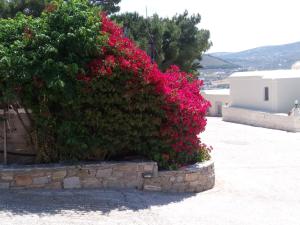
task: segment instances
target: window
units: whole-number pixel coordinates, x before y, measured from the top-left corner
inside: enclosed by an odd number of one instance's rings
[[[264,89],[264,99],[265,101],[269,101],[269,89],[270,88],[266,87]]]

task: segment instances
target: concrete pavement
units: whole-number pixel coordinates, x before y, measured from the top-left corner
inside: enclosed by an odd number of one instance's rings
[[[214,146],[213,156],[215,160],[216,174],[216,187],[212,190],[197,194],[173,194],[142,192],[134,190],[85,190],[63,191],[0,191],[0,225],[66,225],[184,225],[300,225],[300,133],[293,133],[224,122],[219,118],[208,118],[208,128],[201,136],[203,142]]]

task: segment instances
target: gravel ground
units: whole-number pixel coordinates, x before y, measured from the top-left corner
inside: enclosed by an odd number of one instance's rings
[[[211,190],[197,194],[173,194],[142,192],[134,190],[85,190],[63,191],[0,191],[0,225],[103,225],[217,225],[300,225],[300,133],[291,133],[224,122],[219,118],[208,118],[208,126],[206,131],[201,135],[203,142],[214,146],[213,156],[215,160],[216,172],[216,187]]]

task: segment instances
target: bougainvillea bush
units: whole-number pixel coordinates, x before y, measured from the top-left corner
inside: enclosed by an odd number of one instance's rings
[[[196,136],[204,130],[206,123],[205,115],[209,104],[199,93],[202,82],[183,72],[177,66],[171,66],[165,73],[161,72],[145,52],[137,48],[134,43],[123,35],[122,29],[96,8],[91,8],[85,0],[74,0],[72,1],[55,1],[48,5],[40,18],[31,18],[20,14],[14,19],[0,20],[0,65],[2,100],[15,107],[25,107],[32,125],[27,128],[30,139],[37,152],[37,160],[43,162],[53,162],[71,160],[96,160],[119,159],[138,155],[158,162],[162,168],[171,168],[208,159],[210,149]]]

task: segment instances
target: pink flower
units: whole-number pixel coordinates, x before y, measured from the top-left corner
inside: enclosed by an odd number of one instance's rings
[[[150,57],[143,51],[136,47],[134,43],[123,35],[122,29],[109,19],[105,14],[101,14],[102,23],[100,32],[108,36],[107,45],[101,48],[101,53],[99,57],[91,61],[88,66],[91,73],[89,76],[78,75],[78,79],[86,82],[90,82],[92,76],[111,76],[116,71],[121,71],[118,75],[125,73],[131,72],[133,77],[128,84],[133,87],[135,82],[142,82],[136,77],[141,77],[147,85],[153,85],[156,94],[161,96],[164,101],[162,108],[167,116],[163,122],[160,131],[161,137],[167,138],[175,152],[183,152],[190,154],[197,151],[202,143],[198,138],[198,134],[204,130],[206,125],[205,115],[210,103],[203,98],[200,93],[200,89],[204,81],[190,81],[192,75],[181,71],[178,66],[173,65],[164,73],[159,70],[157,64],[151,62]],[[164,155],[163,157],[168,158]]]

